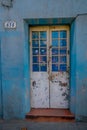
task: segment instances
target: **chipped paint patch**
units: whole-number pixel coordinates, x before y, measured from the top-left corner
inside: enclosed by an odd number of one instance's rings
[[[57,73],[53,73],[53,77],[54,77],[52,81],[50,81],[50,97],[51,99],[50,100],[52,109],[53,108],[68,108],[69,106],[69,77],[67,72],[62,72],[64,73],[59,72]]]
[[[63,83],[62,81],[59,81],[59,85],[62,87],[66,87],[67,86],[67,82]]]
[[[31,86],[32,84],[31,89],[31,107],[34,108],[49,108],[49,81],[47,80],[48,78],[47,79],[48,75],[47,73],[39,72],[40,73],[36,72],[34,73],[32,73],[32,81],[30,82],[32,82]]]
[[[34,108],[50,108],[48,107],[53,108],[68,108],[69,104],[69,81],[67,72],[62,73],[58,72],[57,75],[55,72],[53,75],[54,78],[51,81],[49,79],[48,81],[48,74],[43,72],[35,72],[35,73],[33,72],[32,76],[31,97],[31,107]],[[50,85],[49,82],[49,81],[50,81]]]

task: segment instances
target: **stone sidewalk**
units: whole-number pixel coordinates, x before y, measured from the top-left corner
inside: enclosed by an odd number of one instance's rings
[[[87,123],[77,122],[55,122],[57,123],[51,122],[31,122],[23,120],[22,121],[20,120],[14,120],[16,121],[10,120],[12,121],[0,121],[0,130],[87,130]]]

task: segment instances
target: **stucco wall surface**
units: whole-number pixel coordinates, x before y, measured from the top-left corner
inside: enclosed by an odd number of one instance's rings
[[[84,16],[79,16],[76,20],[76,62],[77,60],[76,69],[76,115],[78,119],[85,120],[87,119],[87,102],[86,104],[87,98],[87,15],[82,15]]]
[[[44,20],[44,19],[58,19],[58,25],[59,24],[69,24],[71,27],[71,35],[73,35],[71,38],[71,68],[71,91],[71,111],[77,114],[77,118],[79,115],[83,116],[87,116],[87,111],[86,113],[87,108],[86,101],[87,98],[86,93],[87,91],[86,86],[87,68],[86,58],[87,29],[86,30],[87,22],[87,1],[85,0],[66,0],[68,1],[62,0],[12,0],[12,4],[11,2],[9,7],[7,4],[2,5],[2,0],[0,2],[0,56],[0,72],[1,70],[0,78],[1,84],[0,82],[0,115],[3,115],[4,120],[5,119],[11,119],[13,118],[22,119],[24,118],[26,113],[29,112],[30,108],[30,100],[29,102],[30,96],[30,83],[29,78],[30,80],[30,73],[29,75],[30,70],[29,63],[30,59],[29,54],[29,48],[28,44],[29,39],[28,35],[29,24],[29,20],[32,19],[31,21],[32,25],[38,24],[44,24]],[[9,21],[10,20],[14,20],[17,24],[17,28],[13,30],[9,29],[9,30],[4,28],[4,25],[5,21]],[[48,20],[45,24],[48,25],[50,20]],[[82,111],[81,110],[81,109],[82,103],[84,107]],[[43,19],[40,23],[40,20],[38,23],[38,19]],[[57,23],[53,20],[51,24]],[[68,19],[73,18],[69,23]],[[1,95],[4,95],[2,99]],[[3,101],[3,105],[2,107],[2,103]]]

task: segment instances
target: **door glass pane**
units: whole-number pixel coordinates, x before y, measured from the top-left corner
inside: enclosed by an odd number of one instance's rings
[[[33,31],[32,34],[32,39],[39,39],[39,32],[37,31]]]
[[[33,64],[33,70],[34,72],[38,72],[39,70],[39,64]]]
[[[40,48],[40,55],[46,55],[47,53],[47,49],[45,48]]]
[[[52,48],[52,55],[58,55],[58,48]]]
[[[37,40],[33,40],[32,42],[32,46],[35,47],[39,47],[39,41]]]
[[[58,63],[58,56],[52,56],[52,63]]]
[[[67,37],[67,33],[64,29],[64,31],[60,31],[60,38],[66,38]]]
[[[39,61],[42,63],[47,63],[47,57],[45,56],[40,56]]]
[[[46,40],[41,40],[40,43],[40,47],[46,47],[47,45]]]
[[[38,55],[39,53],[39,48],[32,48],[32,51],[33,55]]]
[[[61,56],[60,59],[60,63],[66,63],[66,56]]]
[[[40,39],[46,39],[47,37],[47,32],[45,31],[41,31],[40,34]]]
[[[67,69],[66,64],[61,64],[60,67],[60,71],[66,71]]]
[[[47,64],[40,64],[40,71],[42,71],[46,72],[47,70]]]
[[[38,56],[33,56],[33,63],[39,63],[39,59]]]
[[[66,54],[67,50],[66,52],[66,49],[60,49],[60,54]]]
[[[58,71],[58,64],[52,64],[52,71]]]
[[[52,40],[52,44],[53,48],[55,45],[57,48],[58,44],[58,40]]]
[[[58,38],[59,34],[58,31],[52,31],[52,38]]]
[[[65,39],[61,39],[60,42],[60,46],[63,47],[61,46],[66,46],[66,40]]]

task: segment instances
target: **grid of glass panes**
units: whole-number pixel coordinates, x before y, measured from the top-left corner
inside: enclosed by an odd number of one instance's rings
[[[46,72],[47,70],[47,32],[45,31],[32,31],[32,68],[33,72],[36,72],[41,71]]]
[[[52,71],[56,72],[57,71],[66,71],[67,69],[67,31],[65,30],[61,30],[59,31],[52,31],[51,40],[52,38]]]

